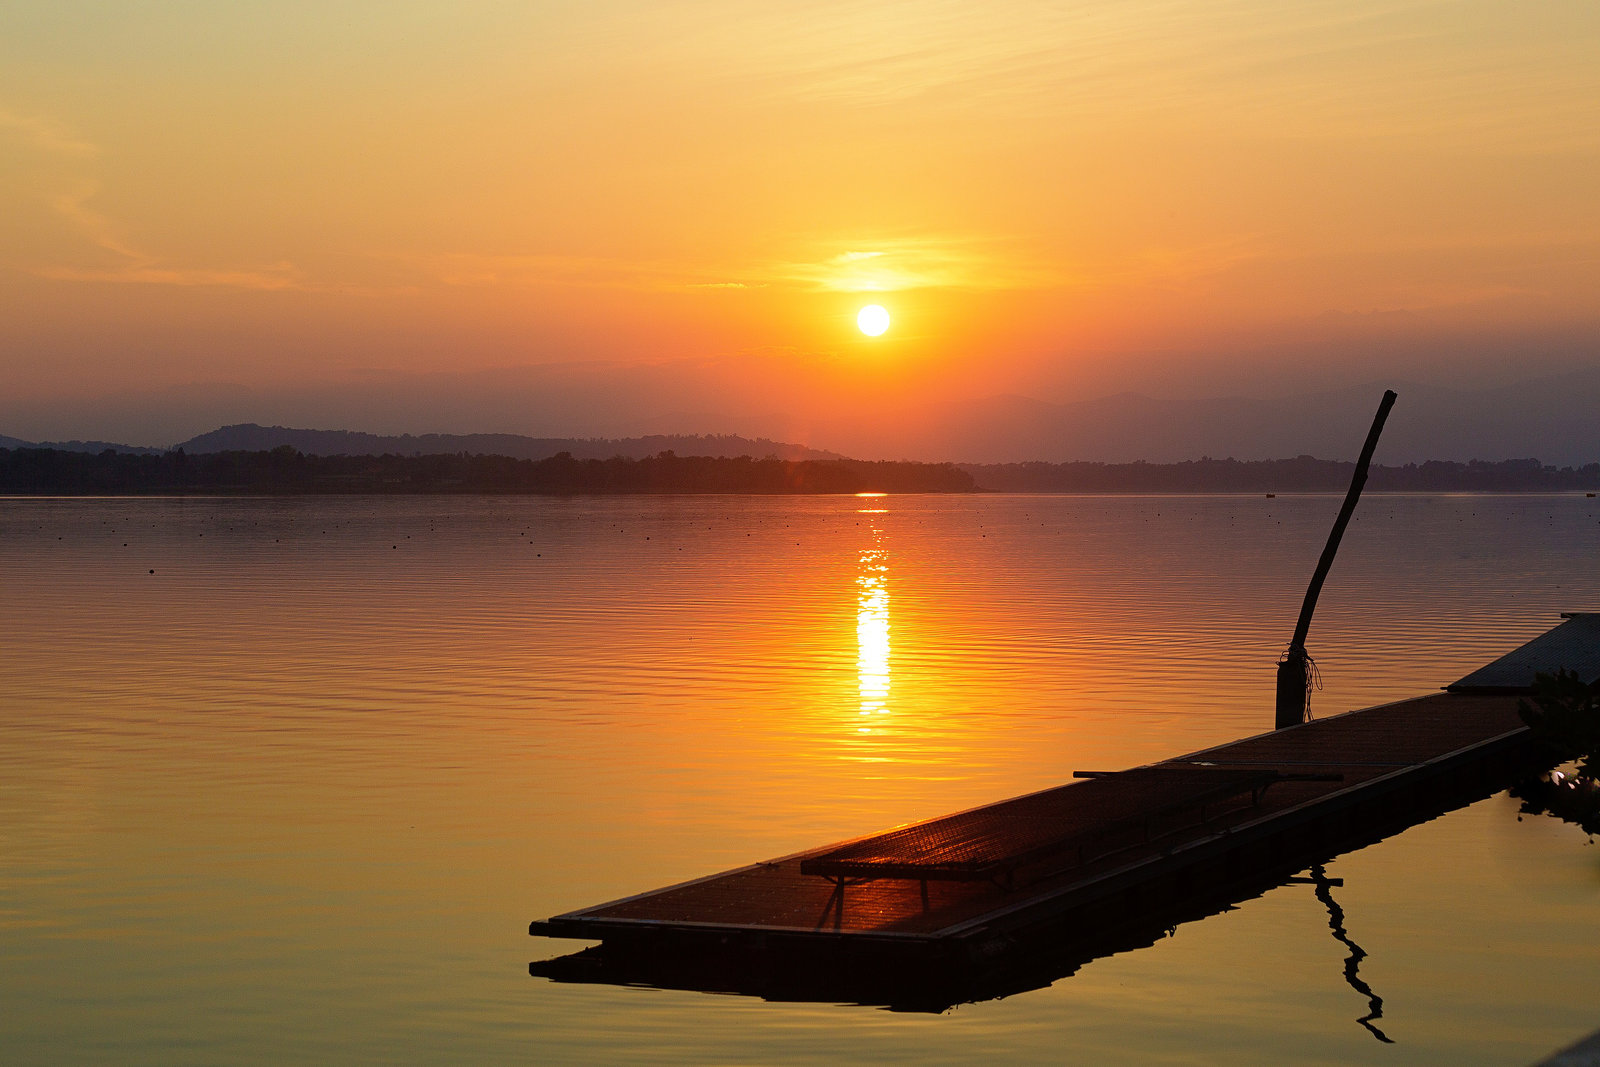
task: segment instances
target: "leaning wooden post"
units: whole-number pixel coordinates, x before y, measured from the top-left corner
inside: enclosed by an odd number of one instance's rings
[[[1330,570],[1345,529],[1353,513],[1367,478],[1370,463],[1387,416],[1398,396],[1393,390],[1385,392],[1357,462],[1353,479],[1308,588],[1290,645],[1279,662],[1276,683],[1276,706],[1275,729],[1306,722],[1314,665],[1305,648],[1305,642],[1320,591]]]

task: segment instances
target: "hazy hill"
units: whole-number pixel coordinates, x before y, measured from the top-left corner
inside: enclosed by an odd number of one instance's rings
[[[113,442],[76,440],[55,442],[30,442],[0,434],[0,448],[10,449],[19,448],[43,448],[69,452],[101,453],[107,450],[120,453],[152,455],[162,453],[163,449],[145,446],[132,446]]]
[[[776,389],[765,379],[732,391],[706,366],[681,362],[651,367],[540,365],[476,373],[400,376],[377,389],[308,388],[299,393],[187,391],[120,396],[108,406],[85,402],[73,432],[143,441],[175,439],[196,427],[241,422],[183,443],[186,450],[291,446],[310,453],[468,451],[535,457],[566,450],[582,456],[646,455],[668,449],[684,454],[820,457],[995,463],[1036,461],[1175,462],[1207,456],[1255,460],[1308,454],[1353,459],[1384,387],[1400,395],[1378,451],[1379,463],[1501,460],[1532,456],[1563,466],[1600,461],[1600,366],[1480,388],[1443,376],[1419,383],[1394,376],[1346,388],[1273,395],[1269,389],[1208,396],[1125,393],[1074,398],[1000,395],[973,381],[955,399],[936,403],[889,391],[863,398],[798,382]],[[418,426],[499,426],[523,433],[391,436],[251,426],[244,419],[266,417],[289,426],[371,425],[397,431]],[[58,447],[100,451],[103,442],[67,442]],[[746,377],[772,371],[759,364]]]
[[[839,458],[983,464],[1029,462],[1175,463],[1207,456],[1262,460],[1310,454],[1331,459],[1354,459],[1384,387],[1400,394],[1378,449],[1378,463],[1497,461],[1534,456],[1561,467],[1600,462],[1600,367],[1484,388],[1459,388],[1395,380],[1286,396],[1153,397],[1132,392],[1060,403],[1020,395],[980,396],[942,404],[884,403],[865,416],[834,405],[811,417],[756,414],[753,407],[738,416],[698,407],[693,414],[643,416],[642,394],[654,390],[666,404],[675,396],[664,377],[606,378],[597,370],[564,369],[559,388],[533,388],[555,371],[535,366],[512,376],[458,383],[442,378],[425,380],[434,410],[483,411],[499,425],[518,425],[496,405],[513,396],[525,409],[517,417],[522,425],[562,427],[563,437],[499,434],[384,435],[239,423],[181,442],[187,453],[270,449],[285,445],[313,455],[479,453],[538,459],[566,451],[579,458],[646,457],[663,451],[718,457],[774,455],[789,460]],[[92,440],[49,445],[71,451],[152,451]],[[610,399],[605,430],[583,412],[599,410],[602,395]],[[433,419],[419,400],[417,412],[398,425],[425,425]],[[712,436],[648,432],[679,428],[726,431]],[[574,436],[572,426],[596,425],[592,436]],[[715,392],[707,386],[699,400],[710,403]]]

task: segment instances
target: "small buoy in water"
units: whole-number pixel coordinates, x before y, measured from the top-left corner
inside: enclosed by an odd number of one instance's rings
[[[153,574],[155,573],[154,569],[150,569],[148,572],[149,574]]]

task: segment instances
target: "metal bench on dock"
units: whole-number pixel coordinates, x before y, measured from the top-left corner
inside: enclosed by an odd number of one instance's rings
[[[1104,856],[1207,822],[1211,816],[1246,797],[1254,807],[1270,784],[1287,780],[1333,780],[1339,776],[1282,773],[1274,769],[1160,764],[1118,772],[1077,772],[1088,780],[875,835],[802,860],[801,874],[821,876],[841,887],[879,879],[989,881],[1010,889],[1017,870],[1038,865],[1054,870]]]

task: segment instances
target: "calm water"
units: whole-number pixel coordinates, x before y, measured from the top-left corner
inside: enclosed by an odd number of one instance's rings
[[[964,1063],[1523,1063],[1600,1026],[1600,855],[1574,827],[1517,815],[1504,795],[1419,827],[1328,866],[1394,1046],[1380,1045],[1353,1020],[1365,1013],[1311,886],[1288,885],[1137,952],[1099,960],[1048,989],[930,1016],[642,989],[560,986],[527,976],[527,961],[580,947],[526,936],[528,920],[832,840],[1062,782],[1077,768],[1124,767],[1270,727],[1274,667],[1339,500],[1317,496],[190,500],[0,500],[0,1058],[8,1062],[115,1062]],[[1310,634],[1326,683],[1312,710],[1327,714],[1434,689],[1552,626],[1561,610],[1600,609],[1600,505],[1583,497],[1368,497],[1347,537]]]

